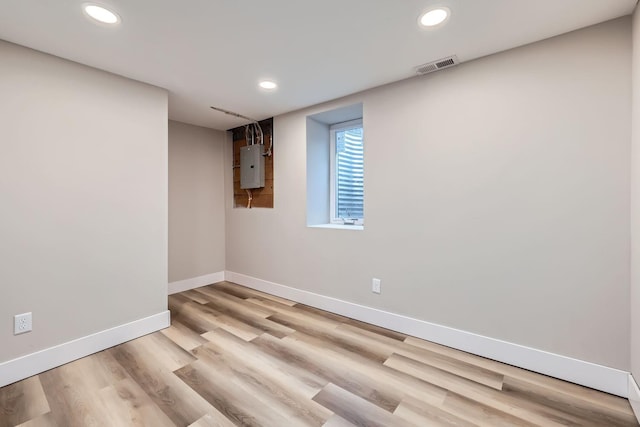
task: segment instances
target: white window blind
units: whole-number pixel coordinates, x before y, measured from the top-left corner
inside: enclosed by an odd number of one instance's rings
[[[334,129],[335,145],[335,185],[334,189],[335,193],[334,201],[335,205],[334,219],[345,221],[356,220],[361,223],[364,216],[364,163],[363,130],[361,120],[355,123],[351,122],[349,126],[339,125]]]

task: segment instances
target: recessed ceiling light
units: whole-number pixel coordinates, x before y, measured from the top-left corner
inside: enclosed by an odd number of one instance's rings
[[[105,8],[94,4],[86,3],[83,6],[83,10],[88,16],[97,21],[101,23],[108,24],[116,24],[120,22],[120,17],[116,13]]]
[[[423,27],[432,27],[437,26],[444,23],[448,19],[450,15],[450,10],[445,7],[438,7],[430,10],[421,15],[419,19],[419,24]]]
[[[263,89],[268,90],[274,90],[277,88],[277,84],[273,81],[269,80],[264,80],[259,82],[259,86]]]

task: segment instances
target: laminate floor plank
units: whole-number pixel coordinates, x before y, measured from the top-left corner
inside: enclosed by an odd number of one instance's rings
[[[313,307],[302,304],[296,304],[295,307],[298,311],[321,317],[339,324],[345,324],[380,335],[400,341],[406,339],[407,335],[394,331],[374,325],[369,324],[357,320],[332,313]]]
[[[329,369],[336,370],[338,365],[352,376],[358,376],[361,384],[365,383],[379,393],[391,391],[396,395],[404,396],[408,395],[432,404],[439,404],[446,397],[446,389],[434,384],[429,383],[421,379],[398,371],[385,365],[374,362],[366,358],[353,353],[346,354],[342,349],[327,346],[323,340],[300,333],[295,333],[281,340],[285,344],[311,355],[319,355],[318,360],[324,362]],[[392,408],[385,407],[390,413],[394,410],[397,405]],[[368,396],[359,396],[366,399]],[[334,384],[340,385],[333,380]]]
[[[299,308],[283,305],[279,303],[267,300],[255,300],[251,299],[246,301],[248,303],[269,309],[271,309],[276,312],[272,314],[271,318],[277,313],[284,315],[294,317],[302,321],[326,326],[328,328],[338,327],[341,323],[329,317],[307,311],[308,312],[302,311]]]
[[[187,351],[190,351],[208,341],[207,340],[184,324],[177,320],[172,320],[170,327],[161,331],[162,334]]]
[[[254,305],[248,304],[243,300],[239,302],[227,299],[227,297],[220,297],[220,292],[208,289],[202,289],[201,293],[208,302],[200,307],[196,307],[187,304],[185,307],[200,311],[200,313],[214,314],[214,322],[218,322],[218,326],[247,340],[250,340],[264,332],[268,332],[275,336],[282,337],[294,332],[294,331],[280,324],[271,321],[266,318],[274,312],[268,310],[264,310],[257,314],[253,312]]]
[[[107,351],[101,351],[89,357],[79,359],[57,368],[65,379],[69,377],[69,383],[73,384],[73,379],[77,377],[81,378],[81,387],[85,390],[90,391],[100,389],[116,383],[128,377],[126,372]],[[51,371],[48,371],[38,376],[42,382]]]
[[[226,315],[254,328],[270,334],[279,338],[282,338],[296,331],[282,324],[272,321],[269,316],[263,317],[259,315],[254,315],[251,311],[253,307],[239,306],[233,306],[229,307],[226,302],[224,302],[212,298],[206,305],[207,306],[218,312]]]
[[[206,340],[211,340],[210,336],[218,330],[222,330],[231,334],[247,342],[251,341],[262,334],[258,331],[247,331],[243,329],[234,327],[227,325],[224,326],[212,331],[207,332],[201,335]]]
[[[337,414],[344,419],[357,426],[370,427],[383,427],[388,426],[405,427],[410,427],[411,424],[368,401],[361,398],[333,384],[329,384],[318,393],[313,399],[324,406]]]
[[[281,313],[279,313],[269,317],[268,319],[286,326],[297,332],[298,335],[302,334],[322,340],[333,347],[353,353],[379,363],[383,363],[393,352],[388,349],[374,346],[354,340],[347,336],[337,329],[337,325],[329,324],[324,324]]]
[[[258,346],[262,351],[285,360],[290,364],[306,370],[355,394],[391,412],[395,409],[405,394],[403,390],[389,387],[381,387],[381,383],[370,376],[351,369],[349,365],[345,365],[338,361],[316,351],[298,347],[286,339],[280,340],[265,334],[252,341],[254,345]]]
[[[572,398],[564,393],[555,392],[547,388],[509,377],[505,377],[503,392],[505,396],[509,396],[514,399],[531,404],[535,403],[540,407],[552,409],[557,412],[563,413],[575,420],[575,425],[590,426],[594,427],[599,426],[608,426],[615,427],[635,425],[635,418],[632,413],[627,412],[625,413],[609,408],[602,409],[589,404],[581,399]]]
[[[102,351],[0,389],[0,427],[129,427],[134,426],[167,427],[255,426],[266,427],[324,426],[329,427],[377,426],[400,427],[532,427],[640,427],[627,400],[406,335],[230,283],[224,282],[168,296],[172,325],[166,329]]]
[[[209,337],[210,342],[195,350],[198,356],[202,350],[209,350],[221,355],[227,356],[236,360],[253,369],[259,366],[264,375],[282,383],[283,387],[293,390],[298,394],[309,399],[319,392],[329,381],[307,370],[301,369],[262,351],[252,343],[248,343],[222,330],[214,331]]]
[[[304,316],[313,316],[313,318],[321,318],[330,321],[335,324],[340,324],[348,322],[354,320],[349,318],[333,313],[313,307],[303,304],[294,304],[295,311],[293,313],[298,313]]]
[[[107,385],[113,385],[122,380],[128,378],[128,375],[126,371],[111,354],[109,350],[105,350],[94,354],[89,357],[80,359],[71,363],[85,364],[85,374],[89,377],[94,377],[101,378],[101,381],[95,384],[95,387],[100,388]]]
[[[393,414],[404,420],[409,422],[413,425],[440,427],[478,427],[477,424],[472,423],[456,416],[446,411],[440,407],[429,405],[423,402],[407,396],[399,405]]]
[[[207,332],[218,328],[218,326],[212,322],[208,321],[206,325],[196,316],[192,314],[188,314],[171,311],[171,322],[176,321],[183,325],[192,331],[197,335],[201,335]]]
[[[99,389],[92,388],[85,379],[89,379],[81,370],[77,371],[68,365],[51,370],[39,375],[51,409],[52,421],[57,425],[66,427],[109,426],[104,420],[105,410],[98,393]]]
[[[563,394],[572,399],[578,399],[593,407],[603,410],[612,410],[625,414],[629,414],[629,404],[627,400],[578,385],[539,374],[520,368],[475,355],[410,336],[405,339],[405,343],[415,347],[420,348],[474,365],[514,378],[519,379],[533,385],[545,388],[550,392]]]
[[[109,350],[117,361],[121,364],[130,376],[163,413],[175,424],[179,426],[186,426],[196,421],[203,416],[216,411],[213,407],[164,366],[163,362],[154,358],[154,354],[145,346],[134,341],[116,347]]]
[[[221,413],[217,412],[215,415],[211,414],[206,414],[195,422],[189,425],[188,427],[235,427],[235,424],[233,423]]]
[[[359,321],[354,319],[344,318],[343,324],[352,326],[361,330],[364,330],[384,337],[393,339],[399,341],[404,341],[407,337],[407,335],[378,326]]]
[[[265,400],[261,393],[256,393],[255,389],[240,376],[234,372],[220,360],[213,358],[204,358],[176,371],[177,375],[219,411],[237,425],[246,426],[290,426],[303,424],[292,422],[288,415],[277,410],[282,408],[274,402],[274,398]]]
[[[195,302],[194,300],[188,297],[182,293],[173,294],[168,296],[168,306],[173,315],[180,313],[185,305]]]
[[[290,419],[295,419],[299,425],[321,425],[332,415],[330,411],[310,399],[320,390],[315,390],[311,393],[304,393],[304,385],[294,377],[278,370],[271,370],[269,365],[263,364],[249,363],[237,357],[239,353],[227,350],[228,346],[226,343],[216,347],[212,343],[202,346],[198,353],[200,361],[210,365],[219,372],[224,374],[236,384],[240,384],[243,389],[250,390],[250,395],[268,403],[273,410],[285,415]]]
[[[49,412],[50,408],[38,376],[34,376],[0,389],[0,427],[12,427]]]
[[[270,300],[284,305],[293,306],[297,304],[296,302],[248,288],[229,282],[224,281],[209,286],[230,294],[243,299],[255,298],[261,300]]]
[[[206,365],[200,366],[193,364],[177,370],[175,374],[206,400],[228,419],[232,424],[240,426],[258,426],[267,419],[272,422],[282,421],[280,420],[273,420],[268,418],[268,413],[262,405],[252,405],[252,408],[246,408],[246,397],[243,391],[236,393],[235,388],[227,386],[224,378],[219,382],[214,375],[206,375],[209,369]]]
[[[107,411],[99,394],[101,390],[111,387],[128,378],[126,372],[108,353],[103,351],[48,371],[39,375],[40,380],[51,410],[51,416],[43,419],[47,423],[62,427],[87,426],[108,426],[104,419]]]
[[[163,368],[171,372],[180,368],[196,360],[192,354],[179,346],[160,332],[156,332],[121,345],[128,348],[132,347],[138,349],[149,357],[153,359],[155,365]]]
[[[482,427],[531,427],[535,426],[540,427],[546,426],[546,424],[535,424],[498,410],[462,396],[451,393],[449,393],[443,404],[443,408],[458,417]]]
[[[363,345],[376,346],[386,350],[389,353],[393,353],[404,356],[469,379],[493,388],[499,390],[501,389],[504,375],[498,372],[455,359],[449,356],[436,353],[426,349],[421,349],[385,336],[376,334],[369,331],[360,331],[349,325],[343,325],[338,328],[343,331],[345,335],[353,341],[359,342]]]
[[[263,331],[225,314],[218,312],[211,307],[190,301],[182,305],[178,314],[180,322],[192,328],[202,335],[210,331],[220,328],[224,329],[233,334],[246,340],[250,340],[260,335]]]
[[[99,390],[98,394],[101,402],[103,410],[101,416],[101,421],[108,426],[122,426],[143,427],[147,426],[162,427],[177,427],[162,411],[142,389],[136,382],[131,379],[127,378],[112,386]]]
[[[323,427],[354,427],[356,426],[352,423],[346,420],[338,415],[334,414],[323,424]]]
[[[513,398],[513,396],[479,384],[467,379],[402,356],[394,354],[386,361],[385,365],[438,386],[491,408],[537,424],[552,427],[558,427],[578,424],[578,420],[574,417],[551,408],[523,400]]]
[[[248,304],[245,300],[226,293],[213,287],[205,287],[201,288],[197,288],[195,291],[204,295],[207,300],[217,302],[229,309],[235,309],[236,311],[245,312],[254,316],[267,317],[275,313],[273,310],[266,308],[258,307],[257,309],[254,305]]]
[[[257,306],[263,308],[270,309],[277,312],[292,313],[299,313],[299,311],[294,308],[294,306],[283,304],[277,301],[252,297],[244,300],[249,306]]]
[[[190,299],[195,302],[202,304],[206,304],[208,301],[208,299],[204,298],[202,294],[194,290],[189,290],[187,291],[181,292],[180,295],[182,295]]]
[[[182,301],[180,294],[169,295],[168,302],[172,321],[176,320],[199,335],[205,333],[218,327],[218,323],[214,322],[216,315],[215,313],[208,313],[199,309],[196,305],[201,305],[185,297]]]
[[[17,427],[64,427],[67,425],[63,426],[58,425],[52,413],[50,412],[43,415],[33,418],[28,421],[18,425]]]

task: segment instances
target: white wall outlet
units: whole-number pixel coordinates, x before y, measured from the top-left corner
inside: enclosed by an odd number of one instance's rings
[[[381,280],[376,278],[373,278],[372,281],[372,292],[375,293],[380,294],[381,292]]]
[[[32,331],[32,312],[20,314],[14,316],[14,335],[22,334],[28,332]]]

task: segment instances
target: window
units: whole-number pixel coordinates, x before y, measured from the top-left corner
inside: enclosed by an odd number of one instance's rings
[[[331,185],[330,191],[331,213],[331,224],[362,225],[364,217],[364,144],[362,119],[332,125],[330,129],[331,155],[330,163],[331,169],[330,173]]]
[[[307,227],[360,231],[364,229],[363,219],[364,209],[364,156],[363,103],[356,103],[306,116],[306,189]]]

